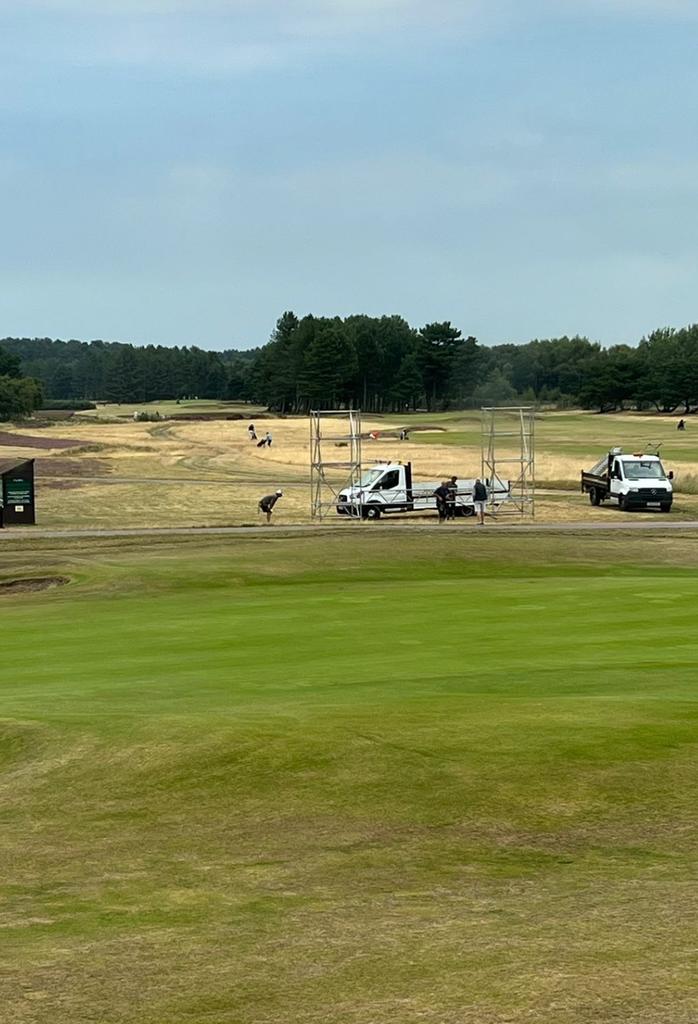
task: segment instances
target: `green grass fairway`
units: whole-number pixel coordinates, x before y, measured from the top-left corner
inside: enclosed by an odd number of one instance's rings
[[[78,412],[79,419],[111,420],[118,419],[132,419],[134,412],[159,413],[163,418],[196,415],[230,415],[239,412],[244,419],[263,411],[263,407],[230,401],[221,401],[201,399],[183,399],[179,401],[168,400],[134,403],[100,403],[95,409]]]
[[[9,1024],[576,1024],[696,1024],[698,733],[698,539],[673,537],[436,535],[356,531],[326,536],[134,541],[3,543],[0,579],[58,573],[73,579],[67,588],[12,596],[0,590],[0,917],[3,953],[0,974],[0,1020]]]

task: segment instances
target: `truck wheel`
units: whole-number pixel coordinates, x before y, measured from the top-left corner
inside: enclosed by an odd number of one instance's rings
[[[364,518],[368,520],[377,520],[380,518],[381,512],[379,507],[375,505],[369,505],[364,508]]]
[[[597,489],[592,487],[589,492],[589,496],[590,502],[593,506],[599,506],[601,503],[601,497]]]
[[[461,506],[461,515],[465,517],[472,517],[475,513],[475,507],[471,505]]]
[[[662,513],[669,513],[671,510],[671,503],[662,503],[660,509]]]

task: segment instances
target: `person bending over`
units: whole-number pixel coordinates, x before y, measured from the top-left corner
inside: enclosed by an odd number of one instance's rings
[[[259,501],[258,509],[266,515],[266,520],[267,524],[270,524],[273,510],[276,503],[283,494],[282,490],[278,490],[273,494],[265,496]]]

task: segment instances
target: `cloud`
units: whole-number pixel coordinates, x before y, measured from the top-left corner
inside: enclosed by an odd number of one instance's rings
[[[485,9],[484,0],[430,0],[429,5],[420,0],[100,0],[0,0],[0,12],[19,14],[34,11],[58,15],[104,18],[152,17],[185,15],[228,18],[253,15],[257,21],[289,25],[294,23],[323,25],[329,30],[339,26],[368,27],[396,19],[429,22],[470,14],[474,10]]]
[[[32,58],[57,64],[94,67],[116,65],[151,68],[163,67],[201,75],[242,75],[305,61],[317,54],[325,58],[330,48],[337,53],[385,41],[394,45],[421,43],[427,37],[478,36],[514,9],[514,0],[383,0],[0,0],[0,56],[10,63],[19,51]]]
[[[263,17],[289,18],[306,17],[325,17],[328,21],[359,18],[364,19],[392,14],[400,16],[417,12],[425,13],[426,7],[421,0],[96,0],[4,0],[0,0],[0,11],[17,12],[36,10],[49,13],[86,15],[98,17],[127,16],[146,16],[188,14],[232,16],[244,13],[255,13]],[[477,6],[478,0],[432,0],[430,8],[459,10],[471,6]]]
[[[73,36],[69,41],[64,55],[72,64],[92,67],[106,64],[154,68],[165,66],[180,71],[213,75],[245,75],[273,68],[283,63],[284,55],[280,47],[269,44],[224,39],[208,40],[205,35],[193,35],[173,27],[165,31],[152,32],[144,31],[135,32],[129,29],[115,30],[106,36],[93,37],[87,45],[82,45]]]
[[[169,69],[202,76],[244,76],[304,62],[333,53],[368,51],[370,46],[421,46],[437,41],[473,41],[492,34],[511,34],[516,27],[531,23],[555,25],[571,16],[597,19],[603,16],[658,19],[698,17],[698,0],[0,0],[0,60],[13,65],[17,53],[44,63],[95,67],[122,66]]]
[[[505,11],[516,11],[519,5],[512,0],[415,0],[0,0],[0,13],[25,17],[33,12],[60,17],[115,23],[136,20],[141,22],[178,19],[223,25],[236,25],[243,31],[266,39],[278,36],[339,36],[415,28],[438,28],[451,25],[470,26],[496,19]]]
[[[669,20],[698,18],[698,0],[545,0],[544,7],[551,16],[567,11],[572,13],[622,15],[632,18],[644,18],[649,15]]]
[[[183,18],[218,19],[224,22],[239,19],[266,32],[286,34],[335,35],[362,33],[409,27],[471,27],[483,24],[519,22],[541,17],[554,21],[568,13],[592,15],[602,13],[640,17],[649,14],[672,18],[698,18],[698,0],[0,0],[0,14],[25,15],[36,12],[48,15],[118,21],[133,19]]]
[[[653,156],[640,159],[613,162],[605,170],[603,183],[610,187],[626,193],[640,193],[655,201],[662,196],[690,196],[695,198],[698,193],[698,161],[694,158],[679,158],[667,156]]]
[[[592,6],[612,11],[634,15],[648,13],[659,13],[667,16],[678,15],[693,17],[698,16],[698,7],[695,0],[592,0]]]
[[[286,25],[317,26],[329,32],[343,28],[366,29],[398,21],[425,24],[468,21],[474,16],[481,18],[490,13],[518,13],[524,18],[537,15],[543,9],[549,18],[568,10],[585,12],[604,11],[632,16],[656,13],[672,16],[698,17],[698,0],[517,0],[377,0],[0,0],[0,13],[22,14],[30,11],[95,18],[115,18],[173,16],[181,15],[230,17],[253,16],[259,21],[271,21]]]
[[[509,7],[507,0],[490,0],[489,4],[481,0],[423,0],[293,0],[288,6],[294,12],[289,24],[295,26],[295,32],[316,35],[348,35],[419,28],[436,30],[449,26],[472,28],[492,19],[498,10]]]

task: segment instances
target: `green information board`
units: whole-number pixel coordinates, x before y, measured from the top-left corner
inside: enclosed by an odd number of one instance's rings
[[[31,481],[21,478],[11,478],[5,480],[5,497],[7,505],[30,505],[32,502],[32,486]]]

